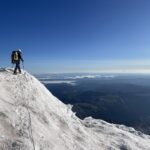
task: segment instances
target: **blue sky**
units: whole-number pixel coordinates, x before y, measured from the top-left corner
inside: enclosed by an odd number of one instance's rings
[[[0,67],[11,66],[9,58],[12,50],[18,48],[22,49],[25,62],[25,66],[28,71],[34,73],[42,73],[49,72],[53,73],[60,72],[100,72],[119,71],[123,72],[128,71],[150,71],[150,8],[150,0],[20,0],[0,0],[0,7]]]

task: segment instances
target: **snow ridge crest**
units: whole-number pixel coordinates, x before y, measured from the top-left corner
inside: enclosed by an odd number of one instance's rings
[[[0,71],[0,150],[67,150],[105,150],[109,149],[116,150],[150,150],[150,136],[144,134],[136,131],[132,128],[127,127],[122,125],[111,124],[101,120],[97,120],[90,117],[83,120],[81,120],[71,111],[72,105],[65,105],[48,91],[43,84],[42,84],[34,77],[25,71],[22,71],[22,74],[14,75],[12,74],[13,70],[6,68],[1,68]]]

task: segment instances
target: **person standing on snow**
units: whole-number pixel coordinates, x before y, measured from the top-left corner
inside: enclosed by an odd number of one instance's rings
[[[12,52],[11,59],[13,64],[15,64],[14,74],[17,74],[17,69],[19,72],[20,74],[21,72],[20,65],[20,61],[24,62],[22,61],[24,61],[22,57],[22,53],[21,49],[19,49],[17,50]]]

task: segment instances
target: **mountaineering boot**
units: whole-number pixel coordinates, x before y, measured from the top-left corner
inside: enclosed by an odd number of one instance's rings
[[[17,71],[15,69],[13,73],[15,75],[17,75]]]

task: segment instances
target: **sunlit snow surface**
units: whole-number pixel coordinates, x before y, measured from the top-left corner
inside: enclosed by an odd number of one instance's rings
[[[80,120],[71,110],[71,106],[64,104],[50,93],[38,80],[26,72],[17,75],[13,75],[11,69],[0,69],[0,150],[104,150],[150,150],[150,136],[145,135],[140,132],[135,131],[133,128],[129,128],[122,125],[111,124],[101,120],[96,120],[89,117],[84,120]]]

